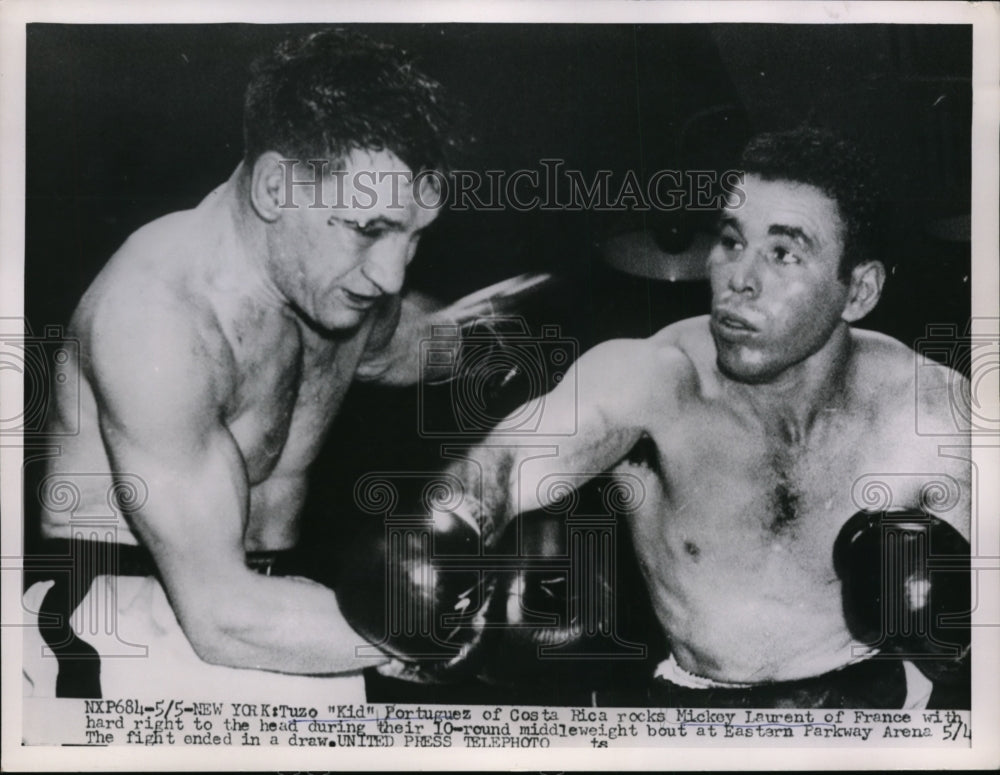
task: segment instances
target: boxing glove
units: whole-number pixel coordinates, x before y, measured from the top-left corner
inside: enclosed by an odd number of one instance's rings
[[[860,641],[908,657],[927,674],[951,670],[967,655],[970,639],[970,544],[948,523],[935,516],[916,511],[882,512],[870,513],[862,511],[855,514],[846,522],[835,541],[833,557],[835,570],[841,581],[844,615],[852,634]]]
[[[491,582],[481,565],[481,533],[474,520],[448,510],[431,510],[425,517],[366,517],[368,524],[361,529],[338,574],[337,599],[344,617],[357,632],[377,647],[405,663],[409,679],[421,682],[448,682],[476,672],[475,650],[482,637]]]
[[[496,570],[482,651],[484,665],[479,678],[493,684],[518,685],[569,683],[579,687],[595,688],[623,682],[625,674],[636,671],[649,654],[645,645],[631,640],[621,604],[625,597],[616,586],[621,550],[613,521],[577,520],[553,513],[535,512],[523,515],[508,526],[496,550],[498,556],[508,556],[509,567]]]

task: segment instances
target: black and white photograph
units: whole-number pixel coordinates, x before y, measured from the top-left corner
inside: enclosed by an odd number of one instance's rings
[[[311,768],[449,766],[599,768],[743,766],[827,766],[835,751],[851,766],[989,766],[999,763],[996,740],[999,543],[996,496],[1000,370],[997,299],[997,4],[890,4],[757,3],[717,5],[654,2],[575,4],[503,4],[505,15],[386,4],[359,13],[308,5],[305,15],[133,15],[120,19],[56,5],[34,17],[25,4],[4,33],[23,58],[20,81],[5,64],[4,123],[2,414],[4,579],[4,767],[100,769],[120,755],[138,769],[309,761]]]

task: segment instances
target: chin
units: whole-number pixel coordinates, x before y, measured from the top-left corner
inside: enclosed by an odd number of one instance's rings
[[[349,311],[351,312],[341,312],[333,316],[326,328],[332,332],[348,332],[358,328],[367,316],[367,312]]]
[[[717,366],[719,370],[724,376],[733,381],[748,384],[762,384],[768,382],[774,375],[767,369],[749,368],[742,364],[734,365],[719,358],[717,361]]]
[[[365,319],[367,312],[350,309],[335,309],[321,315],[304,315],[307,321],[314,327],[331,334],[351,331],[357,328]]]
[[[740,357],[739,353],[728,353],[717,347],[717,367],[724,376],[734,381],[749,384],[761,384],[771,381],[781,371],[761,358],[759,361],[745,357]]]

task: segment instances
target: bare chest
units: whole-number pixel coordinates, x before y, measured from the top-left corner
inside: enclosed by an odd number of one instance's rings
[[[352,381],[363,350],[364,337],[359,335],[347,340],[327,341],[311,334],[306,340],[281,348],[277,348],[245,362],[233,409],[227,424],[243,455],[250,484],[256,485],[275,475],[301,475],[315,457]]]
[[[827,432],[805,444],[791,444],[748,429],[737,422],[704,417],[651,439],[647,449],[655,452],[624,463],[645,480],[647,498],[635,516],[635,528],[649,545],[674,557],[678,562],[715,567],[715,571],[761,582],[774,574],[776,583],[787,584],[790,570],[818,580],[832,576],[832,544],[842,524],[863,505],[866,477],[892,467],[893,446],[868,436],[850,421],[831,425]]]

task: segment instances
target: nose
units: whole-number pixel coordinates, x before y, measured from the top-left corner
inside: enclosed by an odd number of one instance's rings
[[[401,240],[387,240],[385,244],[377,246],[367,257],[362,266],[362,272],[367,279],[379,288],[383,294],[391,295],[398,294],[402,289],[405,278],[405,272],[408,261],[408,250],[405,242]]]
[[[735,293],[752,297],[756,297],[760,291],[759,257],[757,251],[747,249],[740,252],[739,256],[732,261],[730,265],[731,269],[728,283],[729,289]]]

